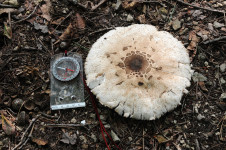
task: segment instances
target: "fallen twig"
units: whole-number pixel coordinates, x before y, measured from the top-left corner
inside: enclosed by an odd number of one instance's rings
[[[88,124],[47,124],[44,126],[51,127],[63,127],[61,128],[68,127],[81,127],[86,125]]]
[[[197,139],[195,139],[196,149],[199,150],[200,150],[200,148],[199,143]]]
[[[214,12],[218,13],[225,14],[225,11],[222,11],[214,9],[201,7],[187,3],[181,0],[176,0],[176,1],[185,5],[186,5],[196,8],[205,10]]]
[[[32,136],[33,131],[34,127],[34,124],[33,124],[30,132],[28,136],[28,137],[22,145],[21,143],[21,146],[17,149],[21,149],[28,141]]]
[[[8,5],[4,4],[0,4],[0,7],[5,8],[18,8],[20,6]]]
[[[173,144],[176,148],[178,150],[182,150],[179,144],[173,143]]]
[[[42,112],[39,113],[44,117],[51,119],[58,119],[58,116],[54,116],[48,115]]]
[[[36,6],[31,14],[24,18],[18,21],[12,23],[14,24],[22,22],[30,18],[36,11],[39,5],[36,5]]]
[[[41,114],[39,114],[34,118],[33,118],[29,125],[23,134],[20,141],[12,150],[16,150],[17,148],[21,148],[21,146],[25,145],[22,143],[26,142],[25,137],[25,136],[29,130],[33,125],[38,118],[39,118]]]
[[[217,38],[203,42],[205,44],[207,44],[215,42],[221,40],[226,39],[226,36],[222,36],[222,37]]]
[[[95,10],[101,5],[108,0],[102,0],[96,5],[94,5],[93,2],[89,1],[87,1],[85,5],[81,4],[82,3],[77,3],[77,5],[81,6],[83,8],[87,9],[90,4],[91,6],[91,11],[94,11]]]
[[[107,1],[105,0],[101,0],[98,4],[93,6],[91,9],[93,11],[96,9],[105,2]]]
[[[72,11],[59,23],[52,33],[65,21],[68,17],[72,15],[73,11]]]

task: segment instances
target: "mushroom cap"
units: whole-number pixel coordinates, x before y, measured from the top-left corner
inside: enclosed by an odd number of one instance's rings
[[[154,26],[150,25],[135,24],[127,27],[118,27],[108,32],[98,39],[93,45],[86,59],[85,66],[85,71],[87,79],[87,84],[91,90],[96,96],[101,104],[113,109],[119,114],[125,117],[129,117],[144,120],[153,120],[159,117],[178,106],[182,97],[183,93],[187,92],[186,87],[190,86],[190,80],[193,72],[191,69],[189,55],[182,43],[175,38],[170,33],[163,31],[158,31]]]

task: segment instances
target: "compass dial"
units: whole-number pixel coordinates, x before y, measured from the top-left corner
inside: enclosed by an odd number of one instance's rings
[[[63,57],[54,62],[53,67],[53,74],[55,78],[61,81],[69,81],[73,79],[78,75],[80,68],[79,64],[75,58],[71,57]]]

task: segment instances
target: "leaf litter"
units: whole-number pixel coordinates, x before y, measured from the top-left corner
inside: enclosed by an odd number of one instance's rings
[[[224,143],[226,134],[224,129],[225,123],[221,121],[225,108],[225,99],[221,99],[221,94],[225,92],[225,83],[221,82],[225,77],[225,72],[219,71],[221,66],[225,61],[225,47],[224,49],[225,24],[223,15],[219,13],[197,8],[191,7],[178,1],[158,1],[150,2],[148,1],[140,3],[136,1],[106,1],[102,0],[92,1],[50,1],[46,0],[38,1],[25,0],[21,5],[25,10],[19,13],[11,13],[11,21],[15,22],[22,19],[26,20],[12,25],[12,35],[9,29],[7,35],[4,35],[4,26],[0,27],[0,42],[4,44],[0,46],[1,50],[0,63],[4,66],[0,71],[0,75],[1,79],[0,88],[3,92],[0,96],[1,109],[9,111],[13,115],[19,113],[18,110],[10,110],[12,106],[11,102],[17,98],[23,98],[24,101],[31,99],[36,103],[32,110],[22,109],[30,116],[30,125],[26,124],[20,128],[14,125],[14,121],[4,114],[9,123],[4,119],[4,128],[11,134],[16,127],[19,136],[15,136],[15,140],[9,144],[4,144],[3,148],[15,147],[17,142],[20,144],[23,134],[30,135],[32,134],[32,138],[22,145],[22,149],[40,149],[41,144],[48,149],[64,149],[68,148],[87,149],[102,149],[106,147],[105,143],[101,138],[97,120],[90,104],[90,100],[88,94],[86,101],[88,105],[84,110],[78,109],[63,110],[59,112],[51,111],[49,107],[49,98],[50,90],[48,86],[49,82],[49,61],[51,54],[57,54],[63,52],[65,49],[59,46],[62,44],[53,44],[57,41],[73,41],[68,44],[67,50],[72,51],[76,51],[86,57],[87,53],[84,49],[88,50],[97,38],[116,26],[126,26],[131,24],[140,23],[152,24],[156,26],[161,30],[165,30],[172,33],[175,37],[182,41],[191,53],[192,61],[192,67],[195,71],[193,77],[193,81],[188,93],[184,98],[181,106],[157,120],[145,122],[123,118],[119,116],[112,111],[98,104],[99,113],[107,115],[103,123],[108,132],[115,131],[115,133],[120,140],[116,141],[122,149],[199,149],[220,149]],[[46,127],[45,124],[50,123],[61,123],[67,125],[73,117],[79,122],[85,119],[91,125],[84,127],[79,127],[73,128],[65,126],[63,131],[58,127]],[[196,6],[208,8],[206,6],[222,11],[223,7],[218,4],[224,2],[209,1],[195,2],[197,1],[182,1]],[[0,21],[7,22],[7,27],[10,27],[7,15],[5,10],[1,16]],[[47,117],[42,117],[33,124],[32,121],[39,112],[45,113]],[[178,20],[180,24],[179,28],[175,31],[172,27],[172,21]],[[9,137],[2,128],[3,136],[0,137],[0,141],[9,141]],[[25,67],[38,68],[37,73],[30,73],[24,69]],[[202,114],[206,118],[199,120],[196,118]],[[211,138],[203,136],[209,133],[213,133]],[[127,22],[128,15],[132,16],[132,20]],[[169,134],[160,131],[171,130]],[[200,54],[204,54],[205,58],[199,58]],[[36,11],[31,14],[36,6],[38,6]],[[144,127],[146,132],[142,132]],[[218,77],[215,76],[218,71]],[[7,36],[11,37],[11,41]],[[124,128],[119,124],[123,124]]]

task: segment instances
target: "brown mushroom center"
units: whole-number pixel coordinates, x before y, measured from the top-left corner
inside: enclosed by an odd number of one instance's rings
[[[138,71],[142,68],[142,64],[144,60],[143,59],[142,57],[137,55],[132,55],[134,56],[131,56],[130,60],[126,59],[125,61],[125,65],[129,67],[130,69],[134,71]]]
[[[116,65],[119,67],[125,70],[128,78],[131,76],[142,77],[148,78],[149,81],[149,76],[146,74],[151,71],[152,66],[153,65],[151,64],[155,62],[151,59],[151,55],[148,54],[144,52],[136,51],[131,51],[131,52],[126,54],[126,57],[123,57],[121,58],[122,62],[120,62]],[[140,83],[137,84],[140,86],[142,86],[142,84]]]
[[[149,63],[148,62],[145,57],[141,55],[133,54],[133,55],[126,57],[126,59],[124,61],[125,66],[126,70],[127,73],[134,72],[139,72],[143,74],[148,66]]]

